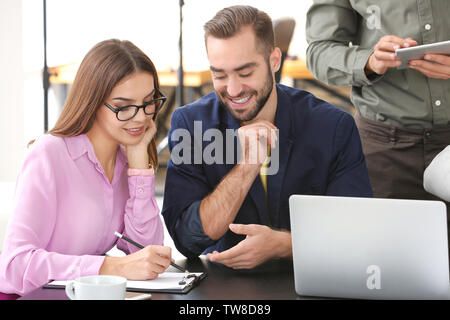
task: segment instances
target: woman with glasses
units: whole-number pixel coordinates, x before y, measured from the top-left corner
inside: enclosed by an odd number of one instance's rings
[[[159,90],[158,76],[153,63],[143,52],[130,42],[112,39],[102,42],[93,47],[82,61],[62,112],[54,128],[34,142],[30,148],[17,180],[14,214],[9,224],[0,261],[0,292],[23,295],[53,280],[73,279],[81,276],[101,274],[118,275],[134,280],[151,279],[164,272],[171,262],[171,248],[163,246],[163,228],[154,194],[154,171],[158,164],[154,137],[156,132],[155,119],[166,99]],[[116,231],[146,246],[141,250],[115,236]],[[118,248],[127,253],[125,257],[109,257],[104,254],[117,244]]]

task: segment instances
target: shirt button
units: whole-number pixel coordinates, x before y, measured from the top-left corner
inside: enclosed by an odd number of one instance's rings
[[[429,131],[425,132],[425,137],[429,139],[430,137],[431,139],[431,132],[427,132]]]
[[[386,116],[382,114],[378,113],[376,115],[376,120],[379,121],[383,122],[386,121]]]
[[[430,24],[426,24],[425,27],[426,30],[430,30],[431,29],[431,25]]]
[[[436,106],[440,106],[441,105],[441,101],[440,100],[436,100],[435,103]]]
[[[138,185],[141,185],[141,187],[144,183],[143,179],[139,179],[138,181]]]
[[[143,188],[138,188],[137,192],[138,190],[138,193],[142,194],[144,192]]]

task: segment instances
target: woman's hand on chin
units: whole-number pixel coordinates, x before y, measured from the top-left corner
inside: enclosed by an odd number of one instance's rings
[[[129,164],[129,168],[140,169],[148,169],[149,167],[148,146],[154,137],[156,133],[156,126],[153,120],[150,119],[147,127],[143,137],[140,142],[134,145],[125,145],[125,147]]]

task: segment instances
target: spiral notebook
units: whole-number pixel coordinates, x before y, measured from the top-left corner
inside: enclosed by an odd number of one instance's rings
[[[189,274],[177,272],[166,272],[159,275],[156,279],[139,281],[133,280],[127,280],[127,291],[136,292],[149,292],[178,293],[187,293],[196,286],[206,277],[207,273],[189,273]],[[47,289],[64,289],[68,281],[60,281],[54,280],[43,287]]]

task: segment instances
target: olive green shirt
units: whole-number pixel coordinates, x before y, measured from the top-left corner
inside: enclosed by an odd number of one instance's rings
[[[306,32],[308,44],[307,55],[307,66],[317,79],[328,84],[343,86],[352,85],[351,98],[356,108],[363,117],[398,127],[421,129],[448,126],[450,122],[450,80],[432,79],[411,68],[400,70],[391,67],[384,75],[365,76],[364,68],[375,44],[385,35],[395,35],[402,38],[410,37],[420,44],[427,44],[450,39],[450,0],[315,0],[307,14]]]

